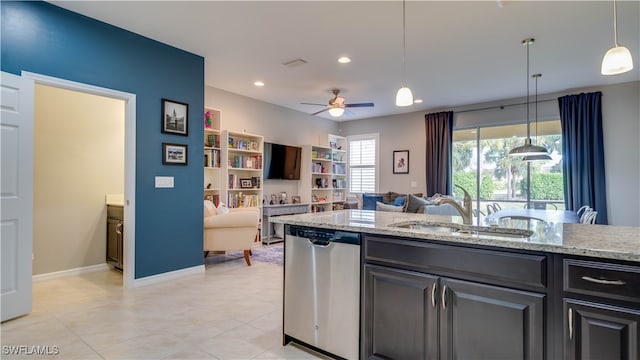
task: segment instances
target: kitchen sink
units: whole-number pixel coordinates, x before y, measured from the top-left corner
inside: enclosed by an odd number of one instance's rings
[[[395,223],[388,225],[394,227],[418,230],[424,230],[433,232],[450,234],[455,235],[480,235],[496,237],[517,238],[529,237],[533,235],[532,231],[524,229],[492,227],[486,227],[470,225],[456,224],[436,223],[421,221],[409,221],[405,222]]]

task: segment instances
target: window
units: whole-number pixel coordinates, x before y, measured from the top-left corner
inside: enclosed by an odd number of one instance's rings
[[[378,165],[378,134],[368,134],[348,137],[349,149],[349,186],[350,192],[355,193],[376,192],[377,186],[376,182]]]
[[[461,186],[467,190],[475,201],[474,208],[486,214],[493,211],[495,202],[502,208],[523,208],[529,199],[531,207],[546,209],[564,209],[561,137],[561,128],[559,120],[538,123],[538,133],[537,144],[547,147],[553,160],[526,163],[521,158],[508,156],[509,150],[524,143],[526,135],[526,124],[483,127],[453,131],[453,183]],[[454,196],[461,198],[463,193],[455,187]],[[532,132],[531,137],[534,144],[536,143],[535,132]]]

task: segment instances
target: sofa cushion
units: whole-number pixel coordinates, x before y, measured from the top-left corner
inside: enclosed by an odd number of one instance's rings
[[[217,214],[215,205],[209,200],[204,200],[204,217],[213,216],[214,216]]]
[[[404,206],[404,212],[411,213],[416,213],[424,211],[423,207],[432,204],[432,202],[423,198],[417,196],[412,194],[408,194],[407,199]]]
[[[402,212],[403,210],[403,206],[398,206],[394,205],[386,204],[383,203],[378,201],[377,203],[376,201],[376,211],[383,211],[398,212]]]
[[[392,205],[399,206],[403,207],[405,203],[406,199],[406,196],[397,196],[392,203]]]
[[[362,205],[362,209],[365,210],[376,210],[376,202],[383,202],[383,195],[362,194],[362,199],[363,197]]]

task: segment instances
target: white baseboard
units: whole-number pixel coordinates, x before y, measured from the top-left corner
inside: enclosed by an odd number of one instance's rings
[[[150,285],[162,282],[176,279],[188,276],[195,275],[201,275],[205,273],[205,268],[204,264],[192,267],[168,272],[137,279],[134,280],[130,287],[132,288]]]
[[[34,275],[32,277],[32,282],[38,282],[48,280],[73,276],[89,273],[102,271],[106,271],[110,269],[110,266],[106,263],[102,263],[104,264],[100,264],[83,267],[76,268],[54,272],[42,274]]]

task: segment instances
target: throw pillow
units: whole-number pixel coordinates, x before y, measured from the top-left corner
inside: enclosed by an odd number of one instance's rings
[[[398,212],[402,212],[403,208],[403,206],[399,206],[386,204],[383,203],[378,201],[377,203],[376,201],[376,211],[383,211]]]
[[[226,204],[220,203],[216,210],[217,215],[225,214],[229,212],[229,209],[224,205]]]
[[[397,196],[394,200],[392,204],[396,206],[404,206],[406,200],[406,196]]]
[[[362,209],[365,210],[376,210],[376,202],[382,202],[383,200],[383,196],[381,195],[371,195],[363,194],[363,198]]]
[[[411,213],[415,213],[423,211],[424,206],[432,204],[432,202],[423,198],[418,197],[412,194],[408,194],[407,199],[405,203],[404,210],[404,212]]]

